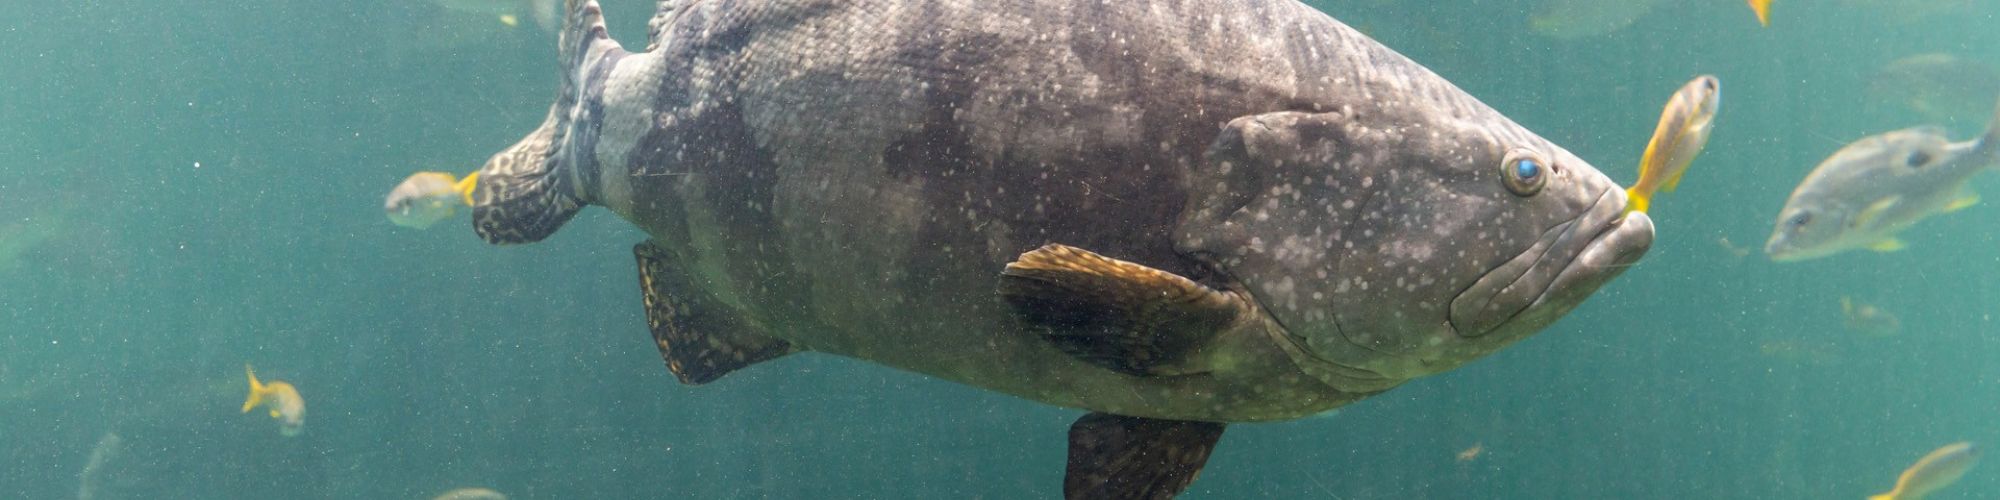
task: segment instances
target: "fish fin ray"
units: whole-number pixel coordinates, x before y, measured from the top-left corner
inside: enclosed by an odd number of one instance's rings
[[[1024,254],[1004,268],[998,290],[1015,311],[1058,348],[1095,365],[1132,375],[1171,375],[1195,371],[1187,358],[1239,317],[1242,299],[1235,295],[1209,288],[1174,274],[1059,244],[1050,244]]]
[[[1856,215],[1849,224],[1850,227],[1870,227],[1881,216],[1899,204],[1901,200],[1900,196],[1890,196],[1871,203]]]
[[[1942,211],[1946,213],[1956,212],[1977,205],[1981,200],[1978,194],[1968,189],[1961,192],[1959,196],[1950,201]]]
[[[790,342],[775,337],[745,313],[718,300],[706,291],[695,286],[677,265],[687,260],[674,258],[668,251],[650,241],[634,246],[648,327],[669,370],[684,384],[699,385],[715,380],[733,371],[794,352]]]
[[[1671,177],[1666,180],[1661,187],[1662,191],[1671,193],[1675,191],[1688,169],[1682,168]]]
[[[241,413],[247,413],[261,403],[268,393],[268,389],[256,378],[250,365],[246,364],[245,369],[246,374],[250,387],[248,397],[242,407]]]
[[[1772,0],[1748,0],[1748,4],[1755,14],[1761,26],[1767,27],[1770,25],[1769,18],[1769,11]]]
[[[1096,499],[1171,499],[1194,481],[1205,464],[1226,427],[1221,423],[1154,419],[1089,412],[1070,427],[1067,465],[1064,481],[1064,495],[1067,500]]]
[[[1649,208],[1649,195],[1639,192],[1637,186],[1626,190],[1628,198],[1626,212],[1646,212]]]
[[[477,186],[477,180],[479,175],[476,171],[453,183],[453,190],[459,194],[467,207],[473,206],[473,192]]]

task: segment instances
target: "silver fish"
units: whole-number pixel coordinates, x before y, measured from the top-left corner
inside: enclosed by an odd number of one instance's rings
[[[1967,207],[1977,202],[1977,196],[1965,187],[1971,177],[2000,163],[2000,129],[1990,127],[1985,135],[1975,140],[1952,143],[1941,126],[1919,126],[1863,138],[1847,145],[1819,164],[1794,190],[1780,214],[1764,251],[1773,261],[1786,262],[1813,259],[1855,249],[1868,249],[1884,252],[1899,250],[1906,245],[1895,235],[1926,217]]]

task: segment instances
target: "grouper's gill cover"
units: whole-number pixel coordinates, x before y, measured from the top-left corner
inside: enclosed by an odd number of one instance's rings
[[[1179,233],[1184,251],[1214,258],[1229,275],[1241,280],[1300,347],[1301,364],[1347,390],[1382,390],[1414,377],[1446,370],[1497,350],[1546,326],[1639,258],[1650,245],[1653,225],[1644,213],[1620,214],[1627,202],[1621,189],[1586,162],[1528,131],[1415,64],[1396,56],[1378,60],[1383,86],[1418,88],[1405,99],[1354,99],[1323,113],[1278,113],[1239,119],[1218,139],[1207,168],[1193,175],[1194,211]],[[1541,170],[1540,190],[1510,188],[1525,160]]]

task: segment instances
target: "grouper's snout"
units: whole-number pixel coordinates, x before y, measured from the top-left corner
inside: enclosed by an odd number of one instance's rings
[[[1650,248],[1654,238],[1654,225],[1647,213],[1626,209],[1630,201],[1625,190],[1614,187],[1606,192],[1578,223],[1585,231],[1595,227],[1596,235],[1581,245],[1568,263],[1531,307],[1546,310],[1535,316],[1558,316],[1577,306],[1597,289],[1639,261]]]
[[[1639,211],[1631,211],[1624,209],[1630,202],[1624,190],[1612,189],[1603,203],[1618,207],[1623,216],[1611,220],[1605,230],[1583,250],[1570,267],[1599,267],[1616,270],[1613,275],[1625,268],[1637,263],[1649,249],[1654,237],[1654,225],[1647,213]]]
[[[1452,302],[1450,323],[1460,336],[1479,337],[1504,328],[1529,332],[1571,310],[1602,285],[1638,261],[1650,247],[1654,233],[1653,221],[1643,212],[1627,211],[1627,195],[1615,186],[1604,190],[1574,219],[1546,231],[1534,246],[1481,278]]]

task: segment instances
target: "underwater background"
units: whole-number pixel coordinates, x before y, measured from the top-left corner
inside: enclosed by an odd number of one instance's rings
[[[532,246],[489,247],[457,219],[424,232],[392,226],[381,212],[383,194],[414,170],[468,172],[539,124],[556,86],[554,36],[521,13],[511,24],[465,0],[386,2],[143,0],[18,1],[0,7],[0,498],[428,498],[458,487],[488,487],[514,498],[1048,498],[1060,491],[1067,425],[1081,414],[827,354],[788,356],[695,388],[674,381],[647,335],[629,247],[644,236],[606,210],[588,210],[556,237]],[[1923,122],[1948,126],[1959,141],[1983,131],[1998,83],[1976,81],[2000,64],[2000,2],[1957,0],[1778,1],[1767,29],[1737,0],[1314,0],[1311,4],[1370,34],[1627,184],[1666,97],[1695,74],[1719,75],[1725,94],[1713,138],[1678,190],[1655,201],[1658,238],[1649,256],[1550,329],[1490,357],[1321,416],[1286,423],[1233,425],[1186,498],[1858,498],[1888,490],[1904,466],[1947,442],[2000,443],[2000,285],[2000,207],[1985,205],[1928,220],[1903,234],[1911,248],[1774,265],[1758,251],[1791,187],[1842,143]],[[309,406],[303,435],[285,438],[266,415],[240,413],[244,365],[296,385]],[[606,0],[613,37],[642,47],[651,1]],[[1932,498],[1987,498],[2000,489],[2000,466],[1987,465]],[[1912,76],[1894,63],[1922,54],[1948,54],[1956,67]],[[1842,300],[1894,318],[1894,329],[1843,312]]]

